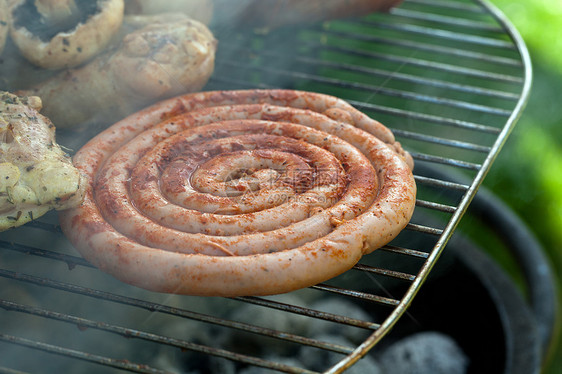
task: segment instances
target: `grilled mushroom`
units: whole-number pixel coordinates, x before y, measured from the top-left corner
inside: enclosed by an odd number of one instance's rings
[[[147,16],[151,23],[142,28],[144,21],[137,15],[132,25],[128,21],[123,28],[131,30],[115,48],[111,48],[88,63],[78,68],[65,70],[45,81],[31,87],[27,90],[15,91],[21,96],[40,96],[43,102],[43,113],[61,128],[96,122],[101,123],[115,121],[157,100],[187,92],[198,91],[204,86],[213,71],[216,46],[216,41],[212,33],[205,25],[182,14],[166,14]]]
[[[55,69],[73,67],[85,62],[102,50],[109,42],[114,33],[118,30],[122,22],[124,10],[124,0],[16,0],[10,11],[10,35],[22,54],[34,64],[44,68]]]

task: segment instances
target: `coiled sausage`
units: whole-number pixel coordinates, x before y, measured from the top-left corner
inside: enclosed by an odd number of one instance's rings
[[[164,101],[124,119],[95,137],[74,156],[74,163],[90,180],[85,200],[81,207],[60,213],[62,230],[86,259],[101,269],[130,284],[156,291],[185,294],[224,296],[277,294],[316,284],[348,270],[364,255],[389,242],[404,228],[413,213],[416,189],[407,152],[403,151],[388,129],[343,101],[332,96],[292,90],[245,90],[206,92],[186,95]]]

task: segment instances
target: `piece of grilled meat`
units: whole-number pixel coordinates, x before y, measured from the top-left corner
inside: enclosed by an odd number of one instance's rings
[[[78,205],[83,197],[83,185],[80,173],[72,164],[70,158],[55,141],[55,127],[49,119],[40,114],[41,100],[37,97],[20,97],[0,90],[0,231],[22,225],[44,214],[52,209],[65,209]]]

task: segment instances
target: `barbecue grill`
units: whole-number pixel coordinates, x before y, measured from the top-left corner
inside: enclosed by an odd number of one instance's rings
[[[238,368],[259,367],[292,373],[311,373],[316,371],[274,358],[279,345],[294,353],[299,347],[311,347],[315,353],[330,352],[337,355],[336,363],[328,363],[322,372],[339,373],[353,366],[386,336],[407,310],[442,253],[525,106],[531,85],[531,63],[524,43],[505,17],[486,1],[407,0],[388,14],[371,14],[354,20],[341,20],[269,30],[248,30],[212,25],[219,44],[215,73],[205,89],[284,88],[314,91],[341,97],[390,128],[416,161],[415,178],[418,188],[416,211],[410,224],[393,242],[361,260],[352,270],[326,283],[278,297],[205,298],[159,294],[124,285],[96,269],[76,254],[61,232],[54,212],[22,227],[0,234],[0,372],[54,371],[83,372],[113,369],[143,373],[181,372],[179,365],[209,365],[211,358],[226,359]],[[353,331],[356,343],[348,345],[322,340],[303,327],[321,321],[342,331]],[[365,318],[320,308],[322,298],[359,304],[367,312]],[[84,133],[60,130],[59,143],[76,150],[89,138]],[[248,321],[238,310],[253,311],[264,317]],[[243,345],[224,338],[227,333],[236,337]],[[462,174],[463,182],[449,175]]]

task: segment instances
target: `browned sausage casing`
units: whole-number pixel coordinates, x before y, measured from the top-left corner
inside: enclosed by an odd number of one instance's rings
[[[122,120],[93,139],[76,154],[74,163],[89,179],[85,202],[78,208],[63,212],[60,217],[63,231],[85,258],[99,268],[130,284],[156,291],[197,295],[260,295],[281,293],[316,284],[348,270],[364,255],[389,242],[405,227],[413,213],[416,189],[407,153],[401,150],[388,129],[337,98],[315,93],[285,90],[208,91],[169,99]]]

